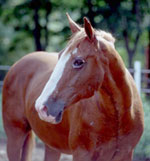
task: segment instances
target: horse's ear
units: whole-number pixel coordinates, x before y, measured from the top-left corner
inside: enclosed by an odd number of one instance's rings
[[[84,28],[87,35],[90,40],[92,40],[94,36],[94,30],[89,20],[85,17],[84,18]]]
[[[68,13],[66,13],[69,23],[71,31],[73,32],[71,33],[75,33],[81,30],[80,26],[74,22],[71,18]]]

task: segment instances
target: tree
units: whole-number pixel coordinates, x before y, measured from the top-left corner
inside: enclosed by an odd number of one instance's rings
[[[87,6],[81,9],[81,10],[83,14],[84,15],[88,16],[93,25],[99,28],[104,28],[106,31],[106,28],[113,33],[113,34],[118,36],[118,32],[119,33],[119,40],[123,40],[128,55],[129,63],[129,67],[132,67],[133,58],[136,52],[137,48],[143,29],[145,29],[145,26],[143,26],[145,18],[144,14],[148,12],[149,5],[148,0],[114,0],[116,1],[108,0],[104,0],[100,1],[96,0],[84,0],[84,5]]]
[[[131,68],[133,59],[137,50],[139,50],[139,46],[141,47],[142,43],[139,43],[141,37],[143,33],[148,27],[147,23],[145,23],[145,19],[149,19],[149,10],[150,4],[149,0],[114,0],[116,1],[108,0],[83,0],[79,1],[73,0],[70,1],[66,0],[58,1],[60,0],[29,0],[25,1],[13,0],[6,0],[4,1],[0,1],[0,29],[1,27],[0,33],[2,41],[0,45],[1,55],[1,60],[0,61],[4,60],[6,62],[10,61],[13,62],[27,53],[36,50],[49,50],[49,45],[54,51],[59,51],[63,47],[70,32],[68,26],[68,22],[65,15],[65,12],[70,12],[74,20],[82,24],[84,15],[88,17],[95,28],[100,28],[112,32],[115,37],[117,37],[120,46],[123,48],[123,43],[129,58],[129,65]]]
[[[38,51],[45,50],[47,45],[48,45],[48,31],[47,27],[48,23],[48,17],[51,12],[52,6],[50,1],[46,0],[45,1],[39,0],[29,0],[31,1],[24,2],[20,4],[15,6],[12,10],[11,15],[7,15],[9,16],[13,15],[13,17],[16,21],[17,22],[16,25],[14,25],[15,30],[18,31],[22,31],[26,33],[31,36],[32,35],[34,39],[35,45],[35,49]],[[41,25],[40,22],[41,19],[44,19],[45,23]],[[43,12],[43,15],[41,16],[40,17],[40,12]],[[24,20],[27,16],[28,21],[24,21]],[[43,41],[41,40],[42,38],[43,40]],[[21,21],[21,25],[20,23]],[[43,35],[42,33],[43,31]]]
[[[33,51],[47,50],[60,51],[64,45],[66,41],[66,37],[68,37],[70,30],[69,32],[68,22],[65,13],[71,11],[72,11],[73,15],[77,15],[79,6],[82,4],[75,1],[77,0],[72,0],[68,2],[67,0],[61,0],[61,4],[59,0],[30,0],[24,1],[16,0],[9,1],[11,0],[6,0],[1,3],[0,1],[1,6],[0,7],[0,35],[2,35],[0,39],[2,39],[0,46],[1,53],[0,58],[0,64],[12,64],[21,57],[26,54]]]

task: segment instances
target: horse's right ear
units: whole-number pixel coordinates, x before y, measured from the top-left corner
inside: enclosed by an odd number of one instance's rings
[[[89,20],[85,17],[84,18],[84,28],[87,35],[90,41],[91,40],[92,40],[94,36],[94,30]]]
[[[71,18],[68,13],[66,13],[70,26],[70,28],[73,34],[74,33],[75,33],[81,30],[80,26],[74,22]]]

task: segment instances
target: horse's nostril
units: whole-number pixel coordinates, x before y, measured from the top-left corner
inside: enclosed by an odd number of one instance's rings
[[[46,112],[47,112],[47,108],[48,107],[44,106],[43,111]]]
[[[56,117],[56,122],[59,123],[62,119],[62,117],[63,111],[60,111],[58,115]]]
[[[43,112],[47,114],[47,116],[49,116],[47,107],[45,105],[42,109],[42,113]]]

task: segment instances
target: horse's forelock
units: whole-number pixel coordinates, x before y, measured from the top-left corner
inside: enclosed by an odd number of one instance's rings
[[[84,37],[85,39],[86,35],[83,29],[79,30],[81,31],[75,33],[72,35],[68,44],[72,45],[77,44],[81,42],[81,39],[82,41]]]
[[[69,49],[70,50],[74,49],[79,43],[87,37],[86,33],[85,32],[84,28],[80,28],[82,29],[80,31],[73,34],[70,39],[67,46],[70,46]],[[97,37],[97,36],[109,42],[110,42],[113,46],[115,42],[115,38],[109,33],[102,30],[94,30],[95,37]]]

